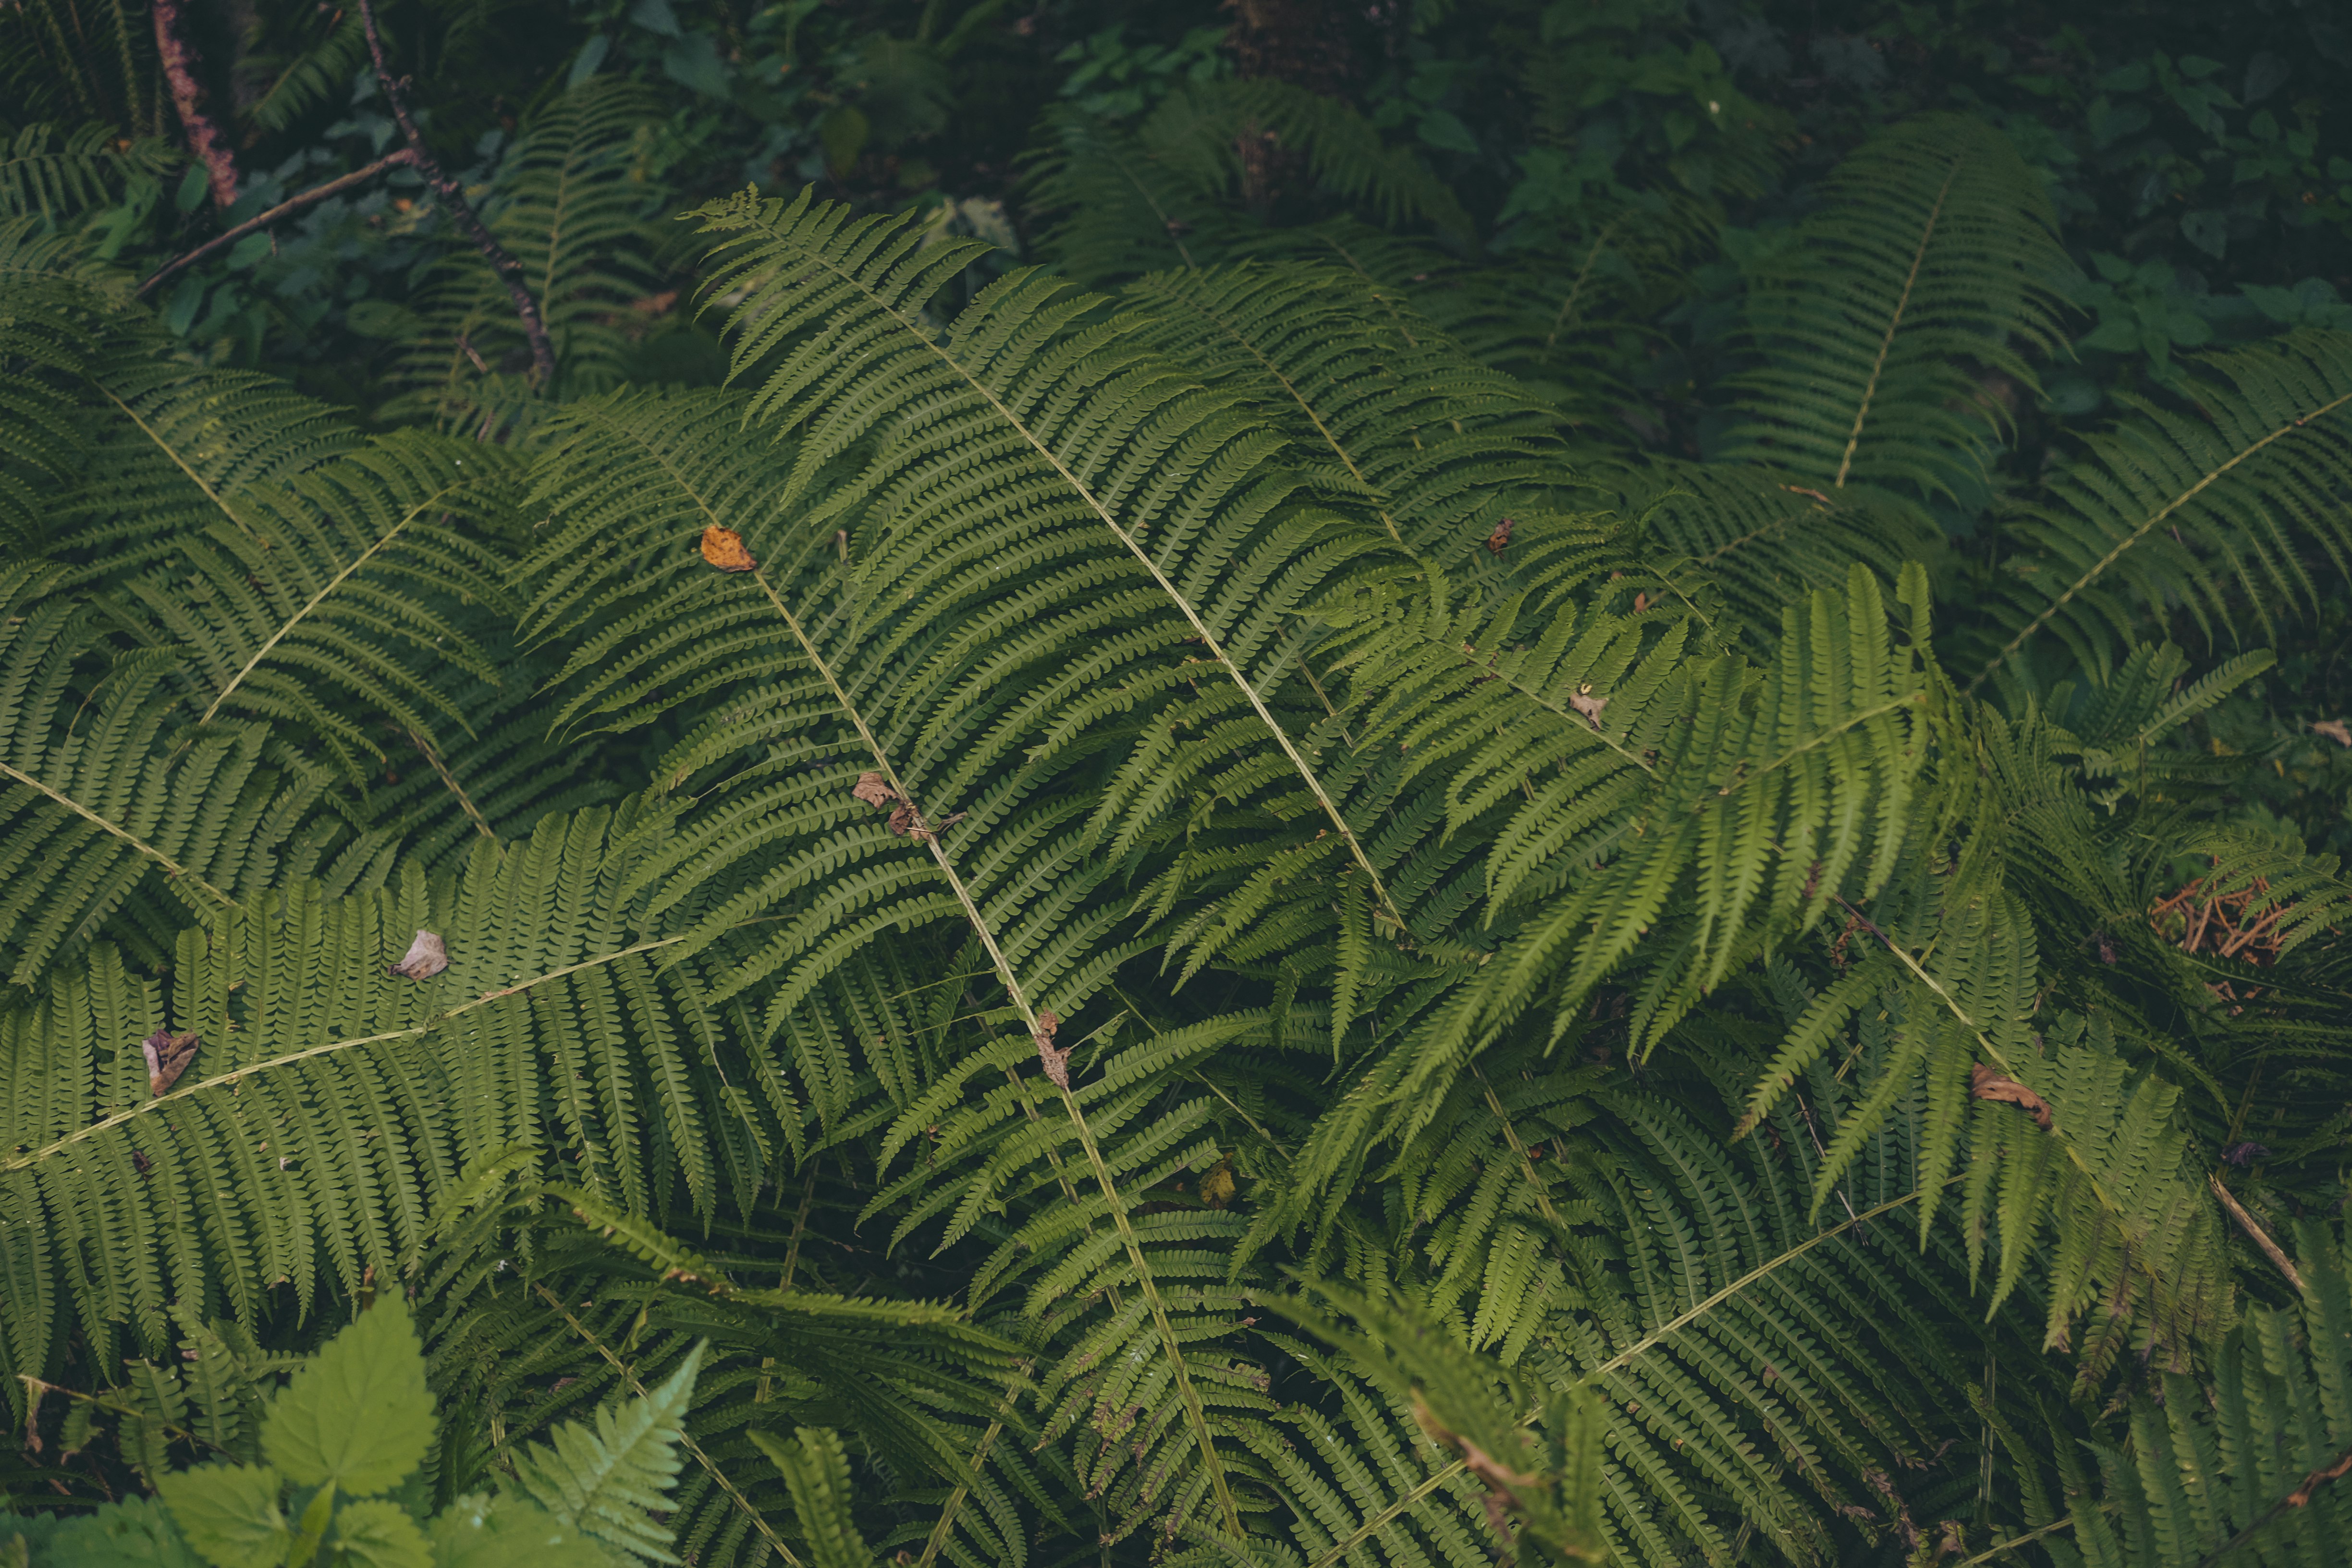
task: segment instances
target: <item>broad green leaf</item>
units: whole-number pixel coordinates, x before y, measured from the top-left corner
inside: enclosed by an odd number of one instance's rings
[[[304,1366],[273,1404],[262,1431],[263,1455],[299,1485],[316,1486],[332,1479],[346,1493],[362,1496],[387,1491],[425,1459],[434,1431],[433,1404],[425,1381],[422,1352],[404,1302],[387,1296],[335,1337],[315,1361]]]
[[[360,1500],[342,1510],[335,1518],[335,1542],[352,1568],[431,1568],[435,1557],[423,1530],[406,1511],[387,1500]]]
[[[202,1568],[205,1560],[188,1544],[161,1500],[131,1497],[85,1518],[62,1523],[37,1560],[51,1568]]]
[[[285,1477],[270,1466],[208,1465],[159,1478],[158,1491],[185,1540],[214,1568],[278,1568],[295,1535],[279,1505]]]
[[[594,1542],[525,1499],[473,1494],[457,1500],[434,1520],[431,1533],[433,1568],[536,1568],[559,1561],[568,1568],[610,1568],[617,1561]]]

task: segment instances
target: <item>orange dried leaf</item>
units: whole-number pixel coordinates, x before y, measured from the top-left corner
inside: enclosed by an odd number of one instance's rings
[[[902,804],[902,798],[881,773],[865,772],[860,774],[852,791],[854,797],[877,809],[887,810]]]
[[[1491,554],[1500,557],[1509,542],[1515,526],[1515,519],[1505,515],[1484,542],[1486,548]]]
[[[721,571],[732,573],[752,571],[758,563],[745,547],[740,533],[714,524],[706,528],[701,537],[700,551],[707,563]]]
[[[2047,1131],[2053,1127],[2053,1113],[2047,1102],[2028,1087],[1986,1065],[1979,1064],[1972,1068],[1970,1092],[1974,1099],[1992,1102],[2013,1104],[2029,1112],[2041,1129]]]

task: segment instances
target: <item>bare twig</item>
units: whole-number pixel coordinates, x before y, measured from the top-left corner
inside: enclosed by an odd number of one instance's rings
[[[366,182],[390,168],[413,164],[417,161],[413,151],[404,147],[360,168],[302,191],[253,218],[227,229],[212,239],[165,264],[141,283],[134,294],[144,296],[169,277],[233,244],[251,233],[262,230],[311,205]]]
[[[463,186],[434,159],[406,105],[404,79],[395,79],[390,72],[379,34],[371,0],[359,0],[359,8],[373,68],[387,102],[407,144],[414,163],[446,206],[456,226],[480,249],[509,291],[530,346],[536,382],[542,389],[551,384],[555,364],[551,345],[539,305],[526,287],[522,264],[491,235],[464,195]]]
[[[2197,1568],[2211,1568],[2261,1534],[2263,1529],[2286,1511],[2306,1508],[2319,1489],[2352,1472],[2352,1451],[2347,1451],[2327,1466],[2311,1471],[2297,1489],[2273,1502],[2243,1529],[2200,1560]]]
[[[159,55],[177,113],[185,131],[190,151],[205,169],[212,200],[217,209],[226,210],[237,200],[237,171],[226,138],[202,108],[203,91],[196,76],[197,58],[194,49],[179,34],[180,0],[153,0],[152,17]]]
[[[2295,1266],[2279,1246],[2242,1205],[2216,1174],[2209,1173],[2209,1185],[2232,1219],[2299,1293],[2305,1292],[2305,1284]]]

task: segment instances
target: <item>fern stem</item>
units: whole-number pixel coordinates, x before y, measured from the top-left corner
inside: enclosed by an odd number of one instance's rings
[[[1922,1194],[1914,1192],[1867,1209],[1850,1220],[1820,1232],[1754,1268],[1626,1349],[1580,1376],[1574,1386],[1581,1386],[1631,1361],[1753,1284],[1816,1247],[1874,1217],[1916,1200]],[[1457,1458],[1364,1521],[1346,1538],[1312,1559],[1307,1568],[1330,1568],[1452,1479],[1466,1471],[1467,1461]],[[1530,1425],[1541,1415],[1539,1405],[1521,1417],[1520,1426]],[[1955,1176],[1946,1185],[1961,1179]]]
[[[2023,643],[2145,537],[2225,475],[2293,431],[2311,424],[2352,400],[2350,392],[2283,425],[2241,450],[2149,516],[2065,589],[2011,638],[1963,690],[1972,695],[1992,671],[2012,656]]]
[[[2025,1533],[1997,1543],[1979,1553],[1956,1564],[1954,1568],[1973,1568],[2063,1529],[2071,1528],[2076,1522],[2070,1513]],[[2110,1505],[2101,1505],[2103,1510]]]
[[[1508,1147],[1518,1159],[1539,1211],[1556,1231],[1565,1232],[1566,1226],[1551,1203],[1549,1189],[1536,1172],[1534,1163],[1496,1091],[1481,1068],[1473,1061],[1469,1068],[1480,1084],[1486,1104],[1501,1126]]]
[[[11,1173],[36,1165],[66,1149],[177,1101],[215,1088],[236,1084],[244,1079],[309,1059],[362,1047],[425,1037],[454,1018],[499,1000],[523,993],[552,980],[683,942],[685,936],[646,942],[549,971],[512,985],[497,989],[435,1015],[424,1024],[374,1035],[328,1042],[229,1069],[110,1116],[33,1151],[0,1163],[0,1173]]]
[[[865,279],[836,264],[820,249],[812,258],[845,284],[864,293],[870,302],[944,363],[990,405],[1009,428],[1050,466],[1070,489],[1144,569],[1241,692],[1319,805],[1367,877],[1387,919],[1409,936],[1411,930],[1355,833],[1302,754],[1193,605],[1102,501],[1021,418],[917,321],[875,294]]]
[[[407,733],[412,742],[432,767],[483,837],[494,845],[499,842],[498,837],[486,818],[428,741],[412,729]]]
[[[97,391],[118,408],[161,450],[222,514],[249,538],[255,537],[252,530],[241,516],[229,507],[216,490],[196,472],[187,460],[130,405],[107,386],[93,383]]]
[[[41,794],[119,838],[163,867],[172,877],[188,881],[225,906],[235,907],[235,900],[207,881],[188,871],[174,859],[119,826],[33,776],[0,762],[0,773]]]
[[[1832,488],[1843,489],[1877,386],[1940,217],[1941,210],[1961,164],[1956,159],[1932,205],[1903,288],[1889,321],[1869,376]]]
[[[677,1433],[681,1443],[752,1522],[753,1526],[790,1568],[804,1568],[801,1562],[768,1524],[761,1513],[727,1474],[719,1468],[681,1424]],[[649,1397],[647,1391],[630,1367],[624,1363],[593,1331],[582,1323],[543,1283],[533,1281],[533,1289],[563,1319],[575,1333],[622,1375],[640,1398]]]
[[[202,716],[200,722],[210,721],[228,697],[296,626],[373,556],[402,532],[407,525],[449,493],[463,487],[453,483],[412,507],[390,530],[332,578],[262,644],[236,675],[224,686]]]
[[[949,1536],[954,1522],[971,1491],[971,1482],[960,1484],[947,1500],[915,1568],[931,1568]],[[1005,1413],[1009,1412],[1023,1385],[1028,1381],[1026,1366],[1017,1370],[999,1405],[996,1414],[974,1450],[970,1468],[976,1479],[982,1472],[986,1455],[1003,1431]]]
[[[1171,1376],[1200,1448],[1227,1533],[1238,1539],[1244,1534],[1238,1511],[1199,1397],[1156,1279],[1131,1224],[1126,1205],[1082,1108],[1067,1086],[1055,1085],[1103,1195],[1170,1362]],[[989,957],[999,979],[1034,1040],[1050,1038],[983,912],[936,834],[926,834],[923,841]],[[877,738],[808,635],[760,570],[751,574],[832,693],[840,710],[856,728],[876,764],[902,800],[914,801]]]

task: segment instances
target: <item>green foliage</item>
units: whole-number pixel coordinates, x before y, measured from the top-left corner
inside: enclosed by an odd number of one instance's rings
[[[121,260],[167,204],[141,143],[24,132],[0,245],[0,1363],[27,1447],[0,1477],[30,1563],[1261,1564],[1588,1563],[2199,1562],[2251,1527],[2324,1561],[2327,1508],[2263,1513],[2339,1453],[2326,1350],[2344,1289],[2332,1240],[2289,1222],[2342,1201],[2348,889],[2224,737],[2285,640],[2343,598],[2346,342],[2315,294],[2261,295],[2274,331],[2116,387],[2107,427],[2063,423],[2084,258],[2047,145],[1948,111],[1805,145],[1733,46],[1675,9],[1523,7],[1495,22],[1533,127],[1519,158],[1443,17],[1398,15],[1392,82],[1365,106],[1204,68],[1201,38],[1099,33],[1029,167],[1040,267],[998,206],[825,199],[931,188],[963,95],[1024,36],[993,8],[647,5],[578,10],[500,128],[441,96],[427,125],[552,325],[556,374],[536,379],[507,285],[417,184],[382,185],[185,270],[152,309]],[[247,40],[246,134],[300,136],[356,60],[346,23],[262,8]],[[394,50],[445,95],[506,21],[388,10]],[[301,384],[225,362],[316,327]],[[2168,58],[2176,107],[2221,116],[2215,73]]]
[[[650,1516],[666,1511],[682,1415],[700,1361],[698,1349],[657,1394],[620,1410],[600,1409],[596,1434],[569,1423],[554,1431],[555,1447],[521,1461],[518,1482],[495,1496],[467,1495],[425,1521],[411,1485],[401,1498],[381,1498],[414,1477],[436,1436],[423,1353],[404,1303],[386,1296],[328,1342],[317,1356],[295,1363],[291,1381],[268,1400],[257,1443],[268,1463],[214,1463],[152,1475],[159,1499],[110,1503],[79,1520],[34,1519],[0,1525],[13,1535],[18,1562],[50,1568],[131,1562],[232,1568],[341,1564],[348,1568],[523,1568],[556,1553],[583,1563],[678,1560],[666,1549],[671,1534]],[[621,1546],[625,1557],[604,1552],[598,1540]]]

